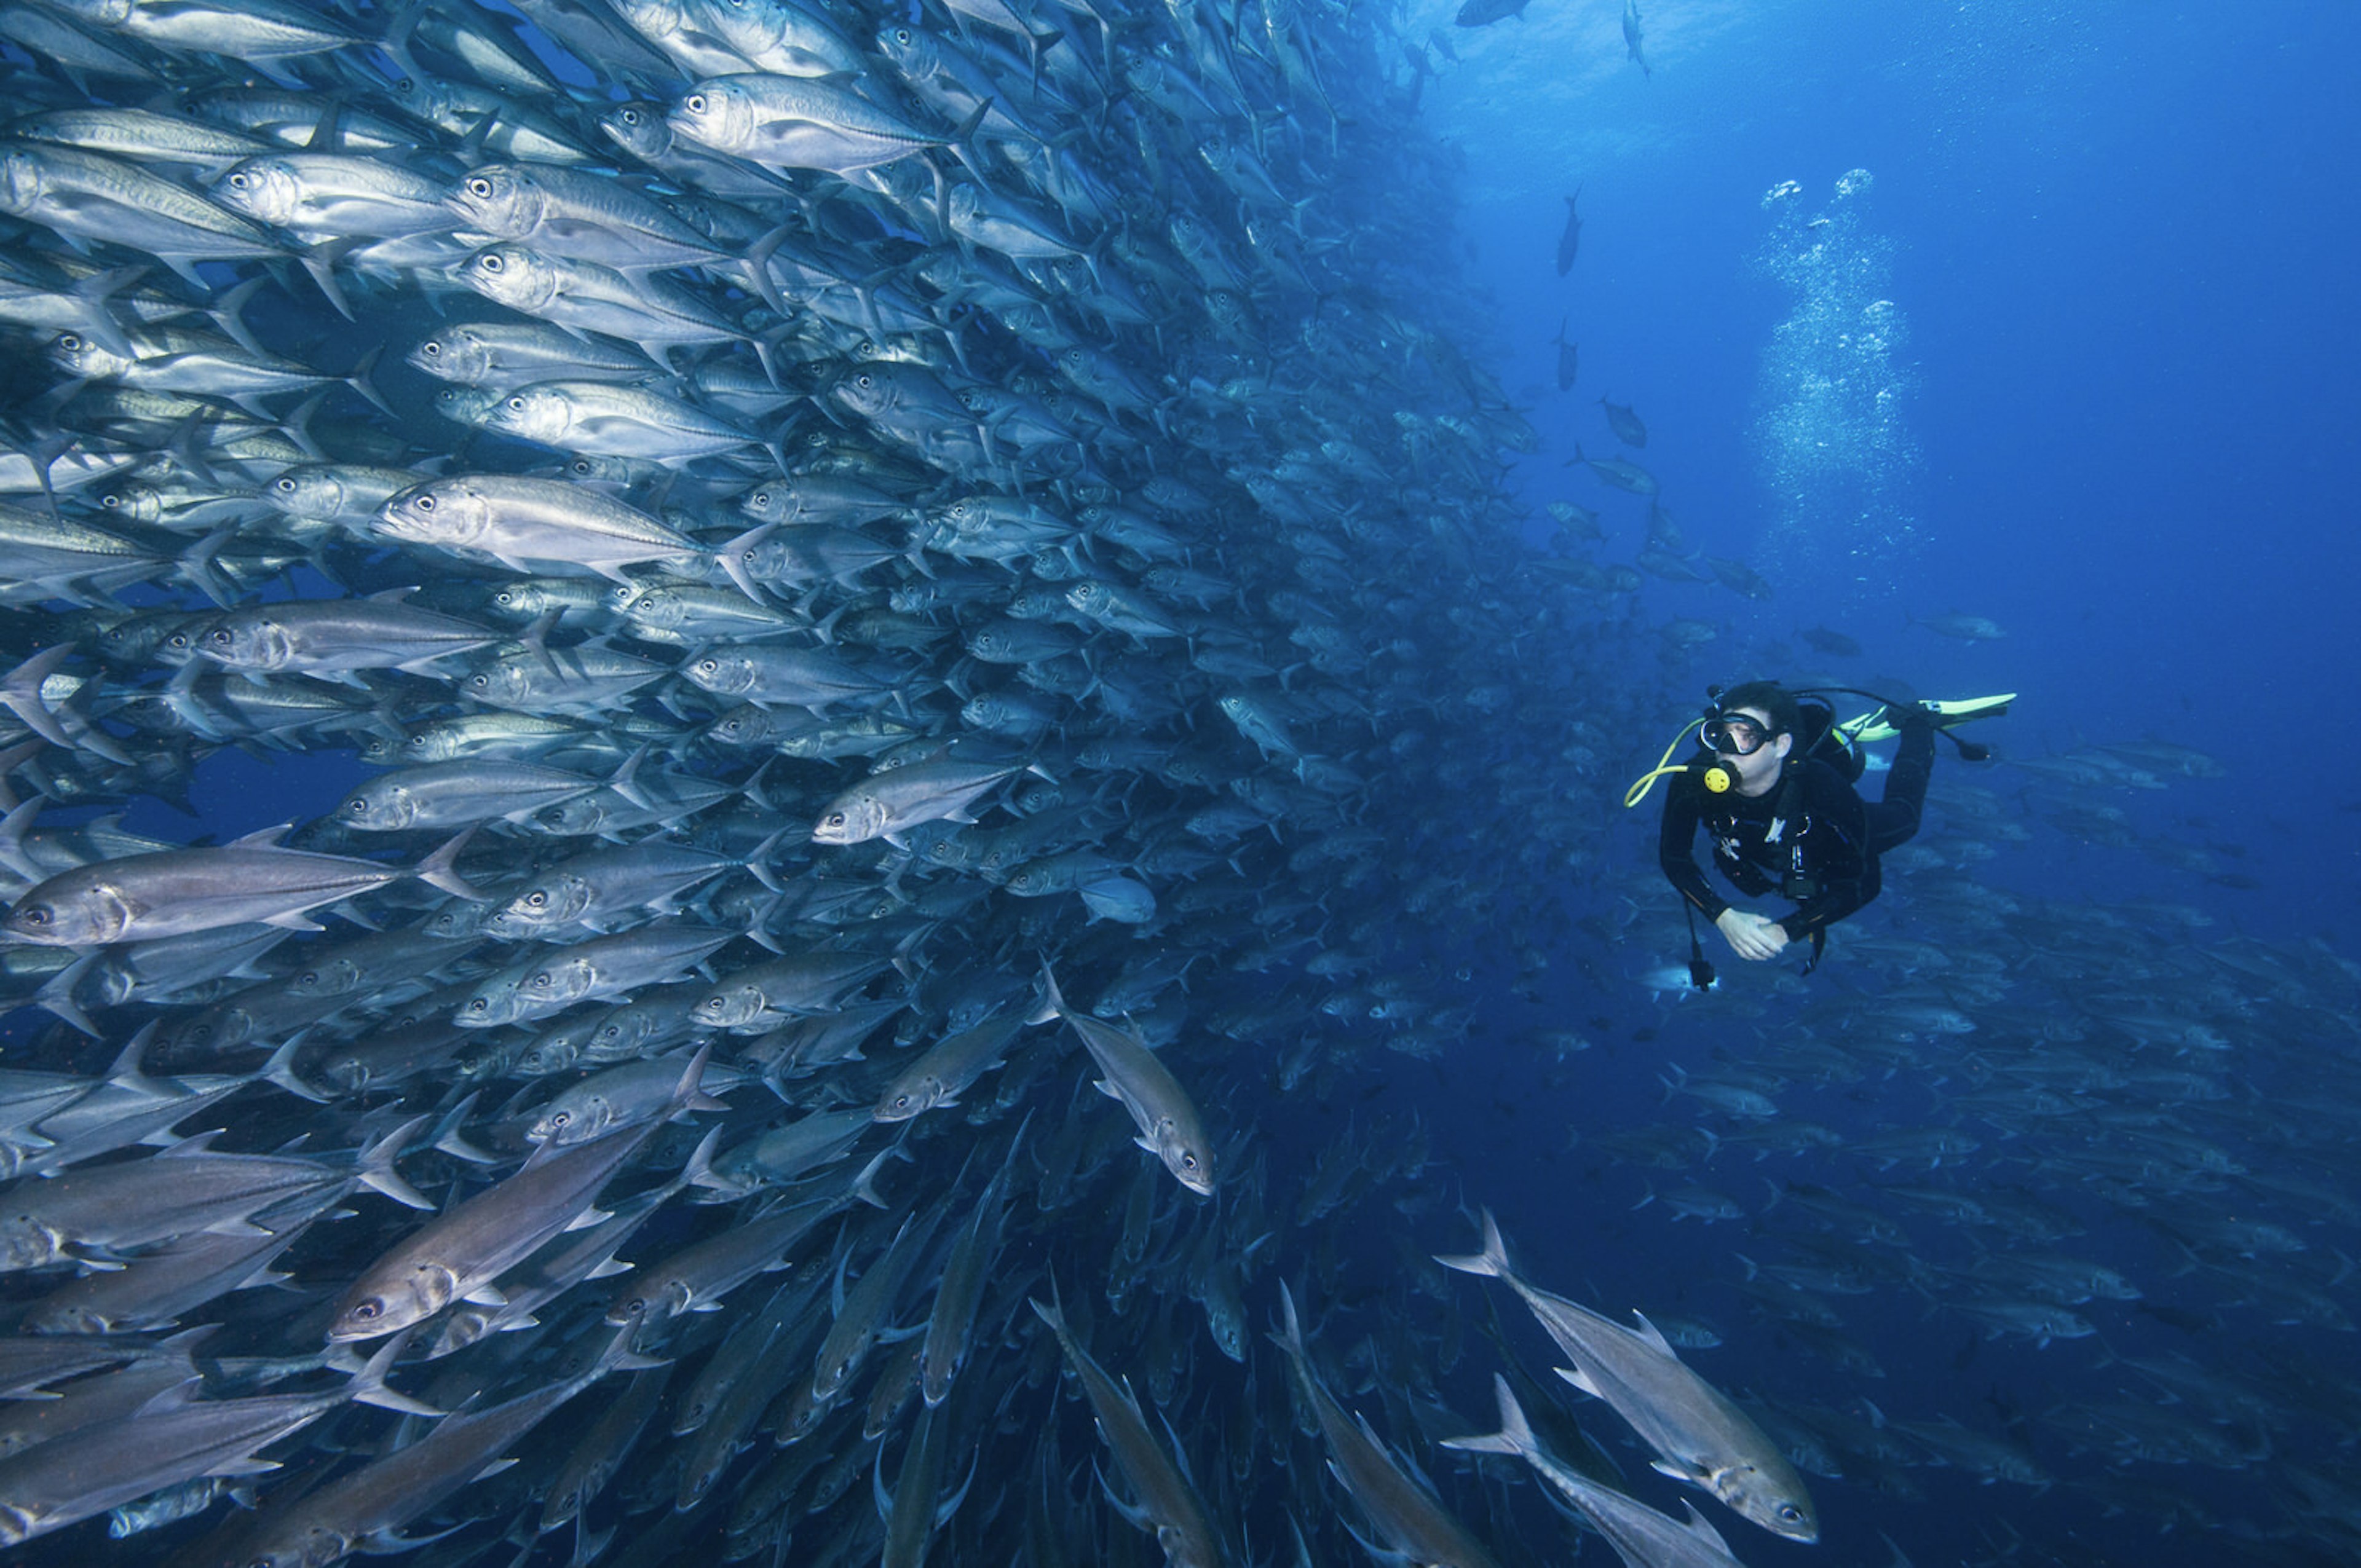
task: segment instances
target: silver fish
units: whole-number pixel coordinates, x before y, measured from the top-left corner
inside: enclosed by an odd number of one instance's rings
[[[1575,1365],[1562,1375],[1577,1388],[1611,1405],[1656,1451],[1655,1469],[1707,1490],[1741,1514],[1774,1533],[1808,1543],[1818,1537],[1817,1517],[1805,1484],[1775,1445],[1738,1408],[1681,1363],[1673,1349],[1642,1317],[1637,1332],[1525,1283],[1510,1267],[1499,1233],[1488,1210],[1483,1218],[1484,1246],[1479,1255],[1438,1257],[1444,1266],[1503,1279],[1519,1294]]]

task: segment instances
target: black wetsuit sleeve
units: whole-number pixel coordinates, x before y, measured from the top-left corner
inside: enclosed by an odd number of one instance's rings
[[[1876,897],[1881,886],[1880,864],[1865,849],[1866,809],[1855,789],[1831,768],[1815,765],[1806,775],[1806,811],[1811,823],[1805,861],[1817,887],[1813,896],[1778,922],[1791,941],[1801,940],[1857,911]]]
[[[1667,792],[1660,835],[1660,865],[1665,876],[1689,905],[1713,921],[1731,905],[1716,894],[1695,860],[1692,847],[1702,818],[1695,786],[1688,776],[1675,777]]]

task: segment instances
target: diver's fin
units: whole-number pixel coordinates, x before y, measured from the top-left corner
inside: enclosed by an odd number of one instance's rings
[[[2011,693],[1984,697],[1922,702],[1919,706],[1934,717],[1938,727],[1946,729],[1976,719],[2005,715],[2018,694]],[[1868,743],[1893,737],[1899,731],[1888,719],[1888,709],[1882,707],[1861,715],[1837,727],[1852,743]]]
[[[1977,698],[1924,702],[1922,706],[1937,715],[1943,727],[1981,718],[2004,716],[2018,694],[2010,693]]]

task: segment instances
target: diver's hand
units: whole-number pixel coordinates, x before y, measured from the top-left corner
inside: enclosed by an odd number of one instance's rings
[[[1734,907],[1726,910],[1714,922],[1738,957],[1751,960],[1763,960],[1775,957],[1789,942],[1783,927],[1767,917]]]

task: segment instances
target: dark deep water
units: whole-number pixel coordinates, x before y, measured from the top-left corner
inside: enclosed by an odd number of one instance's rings
[[[1875,1027],[1877,994],[1959,995],[1941,967],[1840,957],[1797,994],[1773,998],[1749,966],[1723,960],[1726,996],[1660,1006],[1591,982],[1677,958],[1682,939],[1653,877],[1651,833],[1620,821],[1597,851],[1640,905],[1637,943],[1552,945],[1548,993],[1597,1027],[1594,1049],[1536,1080],[1522,1052],[1499,1053],[1465,1161],[1516,1192],[1528,1247],[1553,1246],[1577,1296],[1697,1311],[1730,1335],[1699,1362],[1735,1382],[1850,1410],[2020,1431],[2063,1486],[2045,1491],[1918,1467],[1914,1487],[1847,1485],[1854,1561],[1881,1561],[1866,1532],[1882,1528],[1916,1560],[2207,1561],[2257,1521],[2251,1486],[2302,1457],[2287,1435],[2197,1465],[2075,1429],[2136,1392],[2121,1365],[2151,1355],[2224,1368],[2352,1366],[2348,1327],[2228,1307],[2241,1288],[2176,1245],[2176,1214],[2206,1205],[2159,1171],[2081,1213],[2066,1252],[2115,1263],[2145,1299],[2092,1304],[2094,1337],[2037,1346],[1939,1312],[1905,1279],[1840,1304],[1881,1375],[1839,1372],[1781,1336],[1740,1290],[1765,1231],[1846,1253],[1840,1232],[1768,1203],[1779,1183],[2065,1196],[2044,1165],[2092,1129],[1957,1120],[1987,1047],[2045,1052],[2041,1025],[2136,998],[2172,1007],[2203,951],[2248,936],[2351,954],[2341,894],[2357,844],[2333,723],[2350,666],[2338,629],[2355,548],[2338,516],[2360,315],[2330,259],[2356,235],[2356,205],[2330,170],[2355,111],[2332,80],[2352,18],[2297,6],[2224,18],[2191,7],[1973,5],[1900,12],[1832,6],[1654,7],[1646,19],[1652,78],[1622,60],[1610,7],[1542,9],[1466,38],[1426,111],[1470,156],[1469,261],[1551,449],[1519,471],[1521,494],[1601,509],[1612,548],[1638,543],[1646,508],[1552,463],[1576,439],[1603,448],[1602,393],[1649,417],[1648,458],[1693,545],[1761,567],[1778,597],[1745,605],[1715,585],[1648,584],[1652,617],[1704,616],[1721,634],[1691,654],[1631,650],[1621,678],[1654,684],[1669,715],[1705,685],[1762,671],[1906,683],[1921,694],[2024,692],[2000,745],[2013,758],[2148,737],[2210,752],[2222,775],[2102,793],[2136,829],[2103,843],[2003,762],[1977,772],[1941,757],[1916,863],[1835,942],[1897,938],[1988,963],[2012,993],[1967,1036],[1920,1038],[1861,1080],[1777,1095],[1778,1111],[1856,1138],[1945,1123],[1972,1128],[1984,1146],[1941,1168],[1727,1149],[1686,1171],[1749,1212],[1712,1225],[1631,1204],[1685,1176],[1640,1170],[1614,1141],[1637,1124],[1691,1121],[1657,1084],[1664,1064],[1720,1060],[1771,1074],[1798,1039]],[[2318,1131],[2304,1087],[2313,1062],[2346,1063],[2350,1047],[2264,1012],[2244,1036],[2269,1049],[2211,1063],[2257,1135],[2281,1118]],[[2065,959],[2049,921],[2169,901],[2114,960]],[[1917,1212],[1900,1273],[1960,1266],[1993,1237]],[[2024,900],[2004,918],[1961,921],[1940,885],[1956,878]],[[1905,621],[1956,609],[1999,621],[2006,641],[1962,643]],[[1571,277],[1551,268],[1565,195],[1580,185],[1585,230]],[[1559,318],[1582,348],[1579,385],[1561,395],[1552,383]],[[1795,633],[1824,625],[1857,638],[1860,660],[1819,657]],[[2257,1178],[2311,1158],[2259,1146],[2238,1159]],[[1861,343],[1861,307],[1890,300],[1883,347]],[[2352,1286],[2336,1254],[2314,1277],[2349,1310]],[[2350,1542],[2261,1549],[2348,1561]],[[2175,1496],[2222,1513],[2169,1525]],[[2118,1060],[2103,1027],[2078,1049]],[[1549,1146],[1567,1124],[1589,1142],[1571,1152]],[[1874,181],[1850,198],[1835,189],[1855,169]],[[1981,784],[1971,821],[1952,790]]]
[[[799,302],[781,382],[803,400],[760,415],[794,450],[855,454],[903,504],[850,522],[895,548],[954,495],[1124,502],[1186,477],[1212,505],[1156,514],[1244,592],[1192,609],[1286,678],[1218,675],[1190,662],[1204,641],[1093,633],[1124,705],[1067,685],[1045,732],[985,738],[960,700],[1045,689],[969,652],[1017,594],[1083,568],[1128,587],[1155,561],[1095,539],[1064,561],[932,558],[959,589],[914,618],[959,641],[851,643],[913,683],[911,761],[953,738],[1048,765],[1065,798],[1023,817],[987,795],[969,832],[1089,803],[1028,851],[1092,851],[1154,890],[1156,914],[1090,920],[958,861],[803,844],[803,824],[868,770],[862,755],[764,770],[754,795],[681,817],[675,836],[745,858],[789,820],[774,868],[806,894],[890,893],[878,925],[801,901],[763,912],[743,872],[686,895],[687,919],[903,959],[860,999],[911,1001],[865,1061],[782,1068],[774,1034],[684,1031],[650,1050],[715,1042],[715,1061],[770,1070],[631,1161],[602,1206],[659,1189],[710,1125],[728,1148],[816,1109],[865,1106],[980,997],[1024,1011],[1043,956],[1077,1000],[1161,959],[1190,967],[1138,1010],[1224,1146],[1224,1196],[1181,1192],[1102,1095],[1063,1025],[1028,1031],[996,1084],[911,1126],[885,1204],[807,1237],[785,1278],[818,1288],[751,1344],[724,1337],[755,1319],[773,1276],[658,1335],[666,1413],[729,1357],[796,1365],[701,1499],[678,1493],[695,1439],[656,1420],[588,1509],[600,1561],[869,1561],[896,1549],[872,1493],[939,1485],[933,1561],[1155,1563],[1091,1470],[1127,1495],[1027,1304],[1058,1290],[1096,1357],[1169,1421],[1235,1562],[1360,1561],[1366,1533],[1268,1336],[1292,1290],[1327,1387],[1436,1483],[1501,1563],[1609,1562],[1546,1511],[1530,1474],[1441,1440],[1489,1430],[1492,1311],[1525,1371],[1554,1386],[1552,1348],[1501,1288],[1427,1260],[1473,1246],[1488,1206],[1533,1282],[1614,1316],[1638,1307],[1807,1473],[1817,1544],[1780,1541],[1698,1497],[1736,1556],[1750,1563],[2336,1563],[2355,1560],[2356,964],[2348,911],[2361,809],[2345,715],[2356,19],[2341,10],[1965,5],[1901,16],[1870,6],[1677,5],[1642,16],[1649,75],[1628,60],[1614,8],[1537,0],[1522,18],[1455,28],[1451,9],[1305,12],[1323,90],[1345,114],[1332,153],[1324,109],[1232,17],[1317,291],[1257,275],[1243,339],[1150,218],[1193,211],[1237,256],[1255,209],[1186,159],[1203,130],[1138,88],[1110,106],[1042,111],[1128,200],[1123,223],[1069,218],[1093,260],[1058,270],[930,230],[930,181],[847,196],[836,175],[791,175],[774,220],[797,219],[878,277],[1015,269],[1073,340],[1154,380],[1170,400],[1153,413],[1108,399],[1071,454],[1061,444],[1008,462],[848,411],[863,329]],[[2021,695],[2009,718],[1964,729],[1998,759],[1970,764],[1947,745],[1918,839],[1890,859],[1878,902],[1842,924],[1824,966],[1746,965],[1709,933],[1711,995],[1650,991],[1686,951],[1677,904],[1654,866],[1657,796],[1625,811],[1622,791],[1719,683],[1772,675],[1902,696]],[[880,1344],[783,1480],[794,1386],[830,1316],[829,1280],[875,1269],[906,1214],[941,1222],[886,1321],[922,1327],[983,1182],[1016,1150],[984,1328],[937,1431],[939,1477],[904,1469],[921,1446],[915,1403],[862,1430],[907,1341]],[[270,347],[341,368],[386,343],[379,384],[397,419],[338,391],[319,416],[325,455],[438,473],[522,473],[564,458],[523,441],[463,439],[401,359],[442,318],[515,319],[419,269],[365,291],[339,320],[299,269],[204,262],[204,288],[269,272]],[[483,1191],[523,1150],[513,1130],[560,1087],[588,1074],[445,1054],[413,1077],[301,1101],[268,1081],[214,1124],[225,1149],[351,1150],[408,1116],[455,1113],[497,1154],[473,1169],[445,1151],[403,1157],[429,1200]],[[44,808],[40,828],[114,810],[175,844],[313,820],[378,771],[351,737],[210,750],[185,770],[191,816],[117,780],[98,805]],[[252,1396],[243,1358],[303,1357],[356,1277],[425,1219],[364,1191],[279,1265],[294,1288],[225,1293],[175,1316],[219,1326],[197,1363],[210,1398]],[[503,1451],[525,1462],[405,1514],[412,1562],[569,1562],[572,1528],[536,1535],[540,1498],[587,1425],[616,1402],[619,1375]],[[0,1023],[1,1067],[93,1074],[160,1018],[152,1071],[251,1072],[283,1035],[234,1051],[184,1049],[175,1030],[240,986],[280,981],[357,927],[305,937],[203,995],[133,1001],[85,1038],[26,1005]],[[516,1332],[392,1379],[445,1409],[547,1389],[610,1333],[603,1279]],[[355,594],[433,580],[449,614],[526,572],[376,540],[357,522],[310,561],[263,559],[238,581],[242,601]],[[127,429],[43,401],[52,330],[11,325],[12,445],[63,429],[230,491],[269,480],[272,458],[190,463],[206,418]],[[744,787],[758,762],[705,730],[728,709],[684,677],[589,718],[635,740],[566,754],[611,774],[642,739],[653,770]],[[908,284],[965,354],[919,350],[946,383],[1060,387],[1055,355],[1010,330],[981,295]],[[286,1469],[237,1486],[267,1521],[350,1478],[400,1419],[360,1406],[264,1449]],[[615,490],[713,548],[752,525],[736,498],[777,467],[761,446]],[[343,1009],[298,1043],[316,1088],[333,1051],[423,996],[448,1010],[511,958],[494,941]],[[21,1548],[28,1563],[230,1561],[233,1509],[111,1541],[96,1519]],[[1650,504],[1566,465],[1575,448],[1645,464],[1703,581],[1594,579],[1642,556]],[[642,1267],[748,1223],[763,1201],[668,1202],[621,1254]],[[465,866],[497,896],[582,847],[533,825],[494,824]],[[905,558],[757,601],[801,620],[939,581]],[[127,699],[166,686],[161,663],[101,665],[79,710],[119,740],[137,729]],[[1639,1498],[1676,1511],[1645,1447],[1594,1402],[1566,1401]],[[575,613],[550,633],[561,649],[615,644],[668,668],[702,645]],[[1309,763],[1259,747],[1213,704],[1241,685],[1287,705]],[[72,598],[12,594],[12,660],[90,631]],[[437,675],[368,674],[369,698],[397,725],[466,710]],[[1435,416],[1480,421],[1487,376],[1539,437],[1517,451],[1506,422],[1462,453]],[[409,864],[446,836],[311,830],[320,847]],[[1202,1298],[1226,1267],[1244,1304],[1242,1363],[1218,1345]],[[1208,803],[1251,799],[1272,823],[1224,839],[1186,824]],[[6,54],[29,103],[77,102],[83,80]],[[1093,314],[1091,266],[1111,268],[1160,318]],[[408,155],[439,180],[490,155],[445,130]],[[1378,453],[1382,472],[1290,465],[1341,437]],[[1414,113],[1403,45],[1450,34],[1456,63],[1435,57]],[[718,264],[679,270],[730,313],[762,309]],[[12,1310],[72,1277],[71,1264],[0,1276]],[[1596,510],[1604,539],[1552,541],[1551,502]],[[1159,6],[1124,13],[1141,51],[1186,37]],[[170,571],[120,598],[212,609]],[[1598,404],[1629,403],[1648,429],[1644,450],[1618,446]],[[773,956],[741,939],[682,1000]],[[1562,197],[1581,188],[1580,253],[1561,278]],[[1755,600],[1711,579],[1708,558],[1744,565],[1769,587]],[[1152,742],[1159,761],[1076,760],[1109,739]],[[38,795],[55,756],[16,760],[12,800]],[[1345,629],[1340,662],[1290,638],[1308,623]],[[231,69],[210,58],[166,83],[190,98]],[[63,255],[38,217],[16,214],[12,243]],[[829,13],[863,47],[886,21],[850,6]],[[1985,617],[2005,635],[1969,640],[1921,623]],[[434,892],[357,910],[397,927]],[[87,95],[145,104],[158,86],[102,80]],[[697,73],[635,81],[631,95],[675,97]],[[991,154],[993,190],[1048,203]],[[381,63],[344,88],[359,104],[387,93]],[[1099,49],[1095,23],[1028,8]],[[686,359],[754,367],[739,342]],[[1580,370],[1558,389],[1562,319]]]

